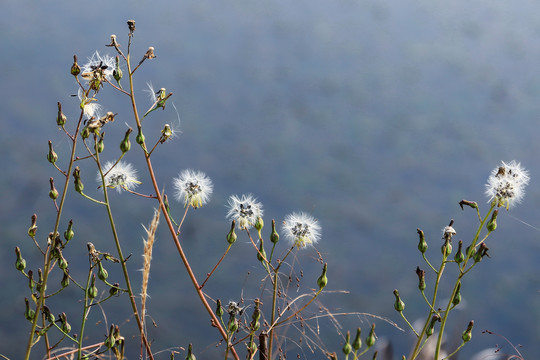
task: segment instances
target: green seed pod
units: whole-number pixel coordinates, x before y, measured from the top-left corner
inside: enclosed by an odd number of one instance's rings
[[[145,141],[145,137],[143,133],[142,134],[142,129],[139,129],[139,131],[136,137],[136,140],[137,144],[142,145],[143,145]]]
[[[43,313],[48,321],[51,323],[54,323],[55,321],[55,316],[53,315],[48,307],[44,305],[43,308]]]
[[[265,261],[266,257],[266,253],[264,249],[264,246],[262,238],[260,240],[259,250],[257,253],[257,259],[262,263]]]
[[[37,229],[37,215],[35,214],[33,214],[31,218],[31,225],[28,230],[28,235],[33,238],[35,236]]]
[[[129,128],[126,132],[124,138],[120,144],[120,151],[121,149],[122,153],[125,153],[129,151],[131,147],[131,143],[129,139],[129,137],[132,131],[133,131],[132,128]]]
[[[255,229],[259,232],[259,235],[261,231],[264,226],[264,222],[263,218],[259,216],[259,218],[258,216],[254,225]]]
[[[104,150],[104,138],[105,132],[104,132],[99,135],[99,139],[97,143],[96,144],[96,150],[98,153],[102,153]]]
[[[465,343],[471,340],[472,336],[472,330],[474,325],[474,321],[471,320],[468,325],[467,329],[463,332],[462,337],[463,342]]]
[[[89,127],[87,126],[85,126],[81,131],[80,133],[83,140],[88,138],[89,137],[91,132]]]
[[[395,296],[396,299],[394,305],[395,310],[401,313],[404,310],[405,306],[404,302],[401,299],[399,293],[397,289],[396,288],[393,292]]]
[[[110,296],[114,296],[119,294],[120,290],[119,285],[119,283],[114,283],[112,287],[110,287],[109,292]]]
[[[452,304],[455,306],[459,304],[461,301],[462,297],[460,292],[461,282],[459,282],[457,286],[457,290],[455,295],[454,296],[452,300]]]
[[[417,265],[416,273],[419,279],[419,284],[418,286],[419,290],[423,292],[424,291],[426,287],[425,276],[425,271],[420,269]]]
[[[442,245],[441,250],[442,253],[445,258],[449,256],[450,255],[452,251],[452,247],[450,238],[446,238],[445,241],[446,242]]]
[[[459,264],[464,261],[465,257],[462,251],[462,244],[463,244],[462,240],[459,240],[458,246],[458,250],[455,255],[454,258],[454,259],[458,265]]]
[[[66,269],[65,268],[63,277],[61,281],[61,287],[64,288],[68,286],[70,282],[68,269]]]
[[[73,222],[71,219],[68,224],[68,226],[65,232],[64,233],[64,237],[66,241],[70,241],[74,236],[73,226]]]
[[[495,209],[492,214],[492,216],[491,218],[487,224],[487,230],[490,232],[495,231],[497,227],[497,223],[498,209]]]
[[[233,316],[232,315],[229,321],[228,328],[228,329],[231,334],[233,334],[237,331],[238,327],[238,323],[237,319]]]
[[[61,328],[63,332],[68,334],[71,330],[71,326],[67,321],[67,317],[65,313],[64,312],[58,315],[61,321]]]
[[[57,190],[54,185],[54,180],[51,176],[50,181],[50,187],[49,196],[52,200],[56,200],[58,198],[59,194]]]
[[[275,244],[277,244],[279,240],[279,235],[276,230],[275,220],[273,218],[272,223],[272,230],[270,236],[270,241]]]
[[[231,226],[231,228],[226,238],[228,243],[232,245],[236,240],[237,238],[237,236],[235,232],[235,220],[233,220]]]
[[[75,168],[73,173],[75,189],[78,193],[82,193],[84,189],[84,185],[80,177],[80,170],[78,166],[76,167]]]
[[[78,56],[74,55],[74,61],[72,66],[70,70],[70,73],[75,77],[79,75],[81,71],[81,69],[77,62],[77,57]]]
[[[366,344],[368,347],[369,348],[374,345],[376,340],[375,331],[375,324],[373,323],[371,328],[370,333],[366,339]]]
[[[16,247],[15,249],[16,255],[17,257],[15,266],[17,270],[22,271],[26,268],[26,260],[23,258],[19,247]]]
[[[56,121],[57,125],[62,127],[65,125],[67,118],[63,113],[62,110],[62,106],[60,102],[57,103],[58,107],[58,111]]]
[[[356,335],[354,340],[352,344],[353,349],[356,351],[357,351],[361,348],[362,344],[361,335],[361,328],[357,328]]]
[[[417,229],[417,232],[419,236],[419,242],[418,247],[419,251],[423,254],[427,251],[428,245],[425,239],[425,237],[423,231],[419,229]]]
[[[342,349],[343,353],[347,356],[352,352],[352,347],[350,343],[350,333],[348,330],[346,336],[346,341]]]
[[[98,273],[98,277],[100,280],[105,281],[108,277],[108,273],[106,269],[103,266],[101,261],[99,261],[98,264],[99,269]]]
[[[87,294],[90,299],[94,299],[98,294],[98,290],[96,286],[95,285],[95,274],[93,274],[89,288],[87,290]]]
[[[326,275],[327,273],[327,263],[325,263],[323,267],[322,273],[320,277],[319,277],[317,281],[317,285],[319,286],[319,290],[322,290],[327,284],[328,280]]]
[[[187,356],[185,360],[196,360],[196,358],[192,353],[192,344],[190,344],[189,343]]]
[[[54,164],[58,159],[58,155],[54,152],[52,144],[52,143],[49,139],[48,143],[49,149],[47,156],[47,159],[50,163]]]
[[[34,317],[35,317],[35,312],[34,310],[30,308],[29,302],[27,298],[25,298],[25,303],[26,307],[25,314],[25,318],[29,321],[33,321]]]
[[[66,259],[61,255],[58,261],[58,265],[60,269],[65,270],[67,269],[68,265],[68,263]]]
[[[216,315],[220,318],[223,316],[224,312],[224,310],[221,304],[221,303],[220,299],[217,299],[216,304],[216,309],[215,311]]]

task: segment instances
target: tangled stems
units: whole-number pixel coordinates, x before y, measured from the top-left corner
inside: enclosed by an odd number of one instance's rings
[[[218,330],[224,339],[227,339],[227,333],[220,323],[213,310],[208,303],[204,294],[192,269],[180,243],[176,231],[175,227],[172,222],[170,216],[165,216],[165,220],[169,229],[171,236],[191,281],[200,300],[210,316],[212,320],[212,324],[217,327]],[[162,212],[168,214],[163,197],[159,189],[149,153],[147,151],[145,140],[143,138],[140,144],[145,154],[145,160],[154,190]],[[131,69],[130,55],[128,49],[128,54],[126,58],[126,62],[129,76],[129,94],[134,116],[138,129],[138,133],[142,134],[142,127],[135,99],[133,81],[133,73]],[[239,360],[239,357],[234,347],[231,346],[231,351],[235,359]],[[131,36],[129,40],[131,41]]]
[[[48,246],[44,255],[45,261],[42,284],[40,291],[39,298],[36,305],[35,314],[32,324],[24,360],[29,360],[32,348],[35,343],[34,340],[34,336],[36,329],[39,316],[38,315],[43,307],[45,302],[45,291],[49,273],[52,268],[52,253],[51,248],[54,244]],[[75,159],[75,155],[77,143],[77,136],[72,137],[73,144],[67,171],[65,174],[65,181],[57,212],[53,234],[58,232],[59,225],[69,185],[70,176]],[[83,111],[81,111],[77,125],[75,134],[78,134],[82,121]],[[47,354],[48,356],[50,351],[47,345]]]

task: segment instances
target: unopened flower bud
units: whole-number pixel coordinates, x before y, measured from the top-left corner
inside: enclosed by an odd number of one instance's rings
[[[252,321],[250,325],[250,330],[253,332],[257,331],[260,327],[260,324],[259,320],[261,315],[259,307],[260,302],[259,299],[255,299],[255,307],[252,316]]]
[[[70,282],[69,275],[69,271],[70,270],[66,269],[64,270],[64,274],[60,284],[61,284],[61,287],[64,288],[68,286]]]
[[[99,139],[96,144],[96,150],[98,153],[102,153],[104,149],[104,138],[105,132],[99,134]]]
[[[33,279],[33,272],[34,271],[30,270],[28,272],[28,278],[29,282],[28,286],[32,293],[34,292],[34,287],[35,283]]]
[[[490,220],[488,221],[487,226],[487,230],[490,232],[494,231],[497,227],[497,223],[498,209],[495,209],[492,214],[492,216]]]
[[[119,294],[120,290],[119,283],[114,283],[113,286],[110,287],[109,291],[109,295],[111,296],[115,296]]]
[[[232,316],[231,317],[229,320],[228,329],[231,334],[234,334],[237,330],[239,325],[237,320],[236,317]]]
[[[30,237],[34,237],[36,233],[37,229],[37,215],[35,214],[33,214],[31,218],[31,225],[28,230],[28,234]]]
[[[67,317],[65,313],[63,311],[59,316],[61,323],[61,328],[64,333],[69,333],[71,330],[71,326],[67,321]]]
[[[347,356],[352,352],[352,347],[350,343],[350,333],[348,330],[346,336],[346,341],[342,349],[343,353]]]
[[[463,332],[462,337],[462,339],[464,342],[465,343],[471,340],[472,336],[472,331],[474,324],[474,322],[475,321],[471,320],[468,325],[467,329]]]
[[[396,288],[393,292],[394,295],[396,299],[394,305],[395,310],[401,313],[404,310],[405,306],[404,302],[401,299],[399,293],[397,289]]]
[[[87,294],[90,299],[94,299],[98,294],[98,290],[96,286],[95,285],[95,274],[93,274],[91,280],[90,285],[87,290]]]
[[[78,166],[74,169],[73,173],[75,189],[78,193],[82,193],[84,189],[84,186],[80,177],[80,170]]]
[[[110,329],[105,341],[104,342],[105,348],[106,346],[109,350],[110,349],[115,345],[116,341],[115,337],[114,336],[114,329],[115,327],[113,323],[110,327]]]
[[[58,261],[58,265],[60,269],[65,270],[67,269],[68,265],[68,263],[66,259],[61,255]]]
[[[426,287],[425,276],[425,271],[420,269],[417,265],[416,273],[419,279],[419,283],[418,288],[421,290],[419,291],[424,291]]]
[[[59,194],[57,190],[54,185],[54,180],[51,176],[50,181],[50,187],[49,196],[52,200],[56,200],[57,199]]]
[[[88,138],[89,137],[91,132],[89,127],[87,126],[85,126],[81,131],[80,133],[83,140]]]
[[[139,129],[139,131],[136,137],[136,140],[137,144],[142,145],[144,143],[145,139],[145,137],[143,133],[142,134],[142,129]]]
[[[43,286],[45,291],[47,286],[43,284],[43,274],[41,269],[39,267],[38,269],[38,280],[36,284],[36,292],[41,292]]]
[[[16,255],[17,257],[15,266],[17,270],[22,271],[26,268],[26,260],[23,258],[19,247],[16,247],[15,249]]]
[[[133,128],[130,128],[126,131],[125,136],[120,145],[120,150],[124,153],[128,152],[130,150],[131,144],[129,138],[130,135],[133,130],[131,129]]]
[[[52,143],[49,139],[48,143],[49,149],[47,156],[47,159],[50,163],[54,164],[58,159],[58,155],[54,152],[52,144]]]
[[[235,220],[232,220],[231,228],[226,238],[228,243],[232,245],[236,240],[237,238],[237,236],[235,232]]]
[[[482,243],[478,248],[478,249],[474,255],[473,256],[474,261],[477,262],[481,261],[484,256],[489,256],[487,252],[490,249],[484,244],[486,243]]]
[[[452,247],[450,238],[446,238],[444,243],[441,248],[441,251],[444,257],[445,258],[449,256],[450,255],[452,251]]]
[[[454,258],[454,259],[458,265],[459,264],[464,261],[465,257],[462,251],[462,247],[463,243],[462,240],[459,240],[458,246],[458,250],[455,255]]]
[[[45,305],[43,307],[43,313],[48,321],[51,323],[54,323],[55,319],[55,317],[51,312],[49,308]]]
[[[185,360],[196,360],[196,358],[192,353],[192,344],[190,344],[189,343],[187,356]]]
[[[105,281],[108,277],[108,273],[106,269],[103,266],[101,261],[99,261],[98,264],[98,269],[99,267],[98,274],[98,278],[103,281]]]
[[[220,318],[223,316],[224,312],[224,310],[221,304],[221,303],[220,299],[217,299],[216,304],[216,309],[215,311],[216,315]]]
[[[464,207],[464,206],[468,206],[475,209],[478,209],[478,206],[476,202],[472,201],[465,200],[461,200],[459,203],[460,206],[463,211]]]
[[[373,323],[369,334],[365,341],[367,346],[369,348],[374,345],[376,340],[375,331],[375,323]]]
[[[261,238],[259,242],[260,242],[259,249],[257,253],[257,258],[261,263],[265,263],[264,262],[266,258],[266,253],[264,249],[264,244],[262,238]]]
[[[35,316],[35,312],[34,310],[30,308],[29,302],[27,298],[25,298],[25,304],[26,308],[25,313],[25,318],[29,321],[33,321],[33,320]]]
[[[352,344],[353,349],[356,351],[357,351],[361,348],[362,344],[361,335],[361,328],[358,327],[357,329],[355,338]]]
[[[73,220],[70,220],[68,224],[68,226],[65,232],[64,233],[64,237],[66,241],[70,241],[74,236],[73,225]]]
[[[261,231],[264,225],[264,222],[262,217],[260,216],[258,216],[254,225],[255,229],[259,232],[259,237],[261,232]]]
[[[62,110],[62,106],[60,102],[57,103],[58,107],[58,111],[56,121],[57,125],[62,127],[63,126],[64,126],[67,120],[67,117],[63,114]]]
[[[327,263],[325,263],[323,267],[322,273],[318,279],[317,282],[318,287],[319,285],[319,291],[323,289],[327,284],[328,281],[327,276]]]
[[[425,239],[424,233],[422,230],[418,229],[417,228],[417,232],[419,236],[419,242],[418,247],[419,251],[423,254],[427,251],[428,245]]]
[[[270,241],[275,244],[277,244],[279,240],[279,235],[276,230],[275,220],[273,218],[272,223],[272,228],[270,236]]]
[[[434,327],[436,322],[438,321],[439,323],[441,320],[441,319],[439,315],[435,314],[430,321],[430,322],[427,329],[426,330],[426,336],[428,337],[434,334]]]
[[[375,351],[373,355],[372,360],[376,360],[377,359],[378,351]]]
[[[123,73],[120,67],[119,60],[119,56],[116,56],[115,61],[116,59],[116,65],[114,70],[113,71],[113,76],[121,89],[122,87],[119,81],[122,79],[123,75]],[[117,47],[119,46],[117,43]],[[115,40],[116,42],[116,39]]]
[[[73,76],[78,76],[81,71],[81,69],[77,62],[77,56],[75,55],[73,56],[74,60],[74,61],[70,71]]]
[[[457,306],[461,301],[462,297],[460,292],[461,282],[458,282],[457,289],[455,294],[452,300],[452,304],[455,306]]]

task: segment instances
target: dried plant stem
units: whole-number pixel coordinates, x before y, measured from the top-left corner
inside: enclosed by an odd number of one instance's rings
[[[227,338],[227,333],[223,328],[213,310],[206,299],[205,295],[201,289],[199,284],[176,234],[176,230],[169,216],[166,216],[165,219],[175,245],[179,254],[190,279],[201,302],[211,318],[213,324],[218,330],[225,341]],[[141,145],[145,154],[145,159],[152,184],[154,188],[161,209],[165,214],[167,211],[163,198],[159,190],[159,188],[150,158],[146,150],[146,145],[144,140]],[[129,52],[126,61],[129,77],[130,97],[134,116],[139,132],[142,132],[140,119],[138,113],[134,93],[133,79],[131,67]],[[240,360],[240,359],[234,347],[231,347],[231,352],[236,360]]]
[[[32,348],[34,344],[34,336],[36,329],[39,316],[38,316],[45,302],[45,290],[46,286],[44,286],[47,282],[52,263],[52,257],[51,246],[48,246],[44,256],[45,261],[44,265],[43,280],[38,301],[36,305],[35,312],[36,316],[33,319],[24,359],[29,360]],[[68,165],[68,169],[66,173],[64,185],[58,208],[53,234],[57,234],[58,230],[63,208],[69,185],[70,175],[74,164],[77,141],[76,135],[73,139],[73,145],[71,151],[70,160]],[[75,133],[78,134],[82,122],[83,112],[81,110]],[[47,354],[49,353],[49,349],[47,349]]]

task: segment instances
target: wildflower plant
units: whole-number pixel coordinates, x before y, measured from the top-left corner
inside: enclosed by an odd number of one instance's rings
[[[107,358],[125,359],[127,349],[140,349],[140,358],[155,359],[157,352],[152,349],[146,324],[148,313],[147,299],[153,248],[156,244],[156,231],[160,225],[167,228],[193,288],[192,296],[197,299],[205,312],[214,330],[213,341],[220,346],[225,359],[255,358],[258,352],[260,358],[271,359],[287,355],[284,349],[285,334],[289,328],[297,329],[312,349],[317,348],[328,354],[323,342],[309,337],[309,322],[321,315],[306,315],[306,309],[320,297],[328,283],[328,266],[314,246],[321,238],[321,227],[316,219],[305,213],[293,213],[284,218],[282,230],[288,242],[281,242],[275,220],[271,221],[270,233],[264,236],[263,205],[251,194],[229,197],[223,239],[224,253],[202,280],[196,275],[184,250],[180,234],[190,208],[199,209],[209,202],[214,189],[212,181],[200,170],[184,169],[172,182],[172,194],[184,208],[183,217],[176,218],[176,206],[169,203],[167,190],[159,181],[152,162],[167,141],[173,139],[178,132],[167,124],[161,129],[156,129],[152,122],[142,120],[154,115],[156,110],[163,110],[173,94],[162,87],[156,92],[150,84],[151,106],[145,111],[139,111],[135,94],[136,84],[134,75],[142,65],[157,58],[156,50],[151,46],[139,57],[131,49],[136,21],[128,20],[127,46],[112,34],[107,47],[116,53],[115,57],[95,51],[82,67],[75,56],[70,71],[77,89],[80,112],[75,121],[64,113],[59,102],[56,124],[70,142],[69,154],[56,154],[52,141],[48,142],[47,160],[58,173],[60,181],[51,177],[49,194],[55,214],[55,220],[43,242],[36,215],[32,215],[28,235],[43,258],[43,264],[28,264],[19,247],[15,248],[15,268],[28,280],[29,294],[24,300],[24,317],[31,323],[24,359],[29,360],[37,344],[42,344],[45,358]],[[237,231],[247,238],[253,250],[252,260],[259,266],[263,275],[261,296],[222,305],[219,294],[207,294],[205,288],[238,238]],[[141,200],[153,202],[155,209],[149,226],[145,230],[141,291],[137,290],[130,276],[130,257],[124,249],[129,243],[122,241],[110,203],[110,190],[116,190],[120,196],[135,196]],[[78,219],[64,220],[64,209],[69,195],[84,196],[92,207],[104,211],[107,216],[114,253],[103,251],[87,240],[85,250],[89,265],[85,272],[70,271],[73,260],[65,255],[67,246],[81,246],[85,234],[76,233]],[[102,338],[91,340],[85,333],[89,314],[98,305],[106,311],[105,304],[111,297],[121,297],[129,306],[139,332],[139,340],[122,336],[120,325],[112,324],[104,330]],[[110,90],[124,95],[132,110],[132,118],[122,139],[105,138],[105,129],[118,126],[117,116],[126,122],[126,116],[103,108],[100,101]],[[298,251],[315,251],[323,272],[314,275],[309,284],[303,286],[304,273],[296,269]],[[79,318],[48,301],[53,297],[60,297],[68,286],[78,291],[81,306]],[[356,357],[368,351],[375,342],[374,324],[361,352],[360,329],[351,351]],[[98,187],[97,196],[88,192],[88,166],[78,166],[82,162],[94,164]],[[134,156],[134,148],[145,163],[145,171],[138,171],[126,158]],[[152,188],[152,194],[139,193],[134,190],[144,182]],[[108,272],[115,267],[120,268],[121,277],[112,279]],[[195,351],[190,343],[187,347],[187,359],[195,359]],[[104,146],[114,140],[119,146]],[[61,278],[57,284],[50,279]],[[178,349],[173,347],[172,359]]]
[[[51,177],[49,194],[56,219],[43,237],[39,228],[37,214],[32,215],[28,235],[43,258],[43,264],[31,264],[26,261],[20,248],[15,248],[15,268],[28,282],[29,294],[24,300],[24,317],[31,324],[24,359],[28,360],[38,343],[43,346],[43,355],[48,359],[74,358],[78,359],[103,358],[125,359],[127,349],[140,352],[139,358],[155,359],[160,352],[153,349],[146,323],[149,311],[147,302],[152,256],[159,226],[166,227],[192,286],[191,294],[205,311],[207,318],[201,319],[202,324],[210,322],[214,332],[210,336],[225,359],[274,359],[287,357],[287,332],[295,330],[310,351],[317,349],[331,359],[338,359],[337,355],[328,351],[318,333],[309,324],[325,316],[336,319],[319,301],[328,285],[331,268],[314,246],[320,241],[322,231],[318,220],[303,211],[286,215],[281,225],[272,219],[269,228],[265,228],[263,205],[252,194],[232,195],[228,200],[222,239],[223,254],[203,277],[198,276],[192,268],[188,254],[184,251],[181,230],[191,208],[200,209],[210,201],[214,188],[211,179],[199,170],[185,169],[172,182],[172,195],[183,207],[183,215],[178,216],[176,203],[170,204],[168,190],[154,172],[153,159],[178,132],[167,124],[161,130],[146,119],[155,115],[155,110],[164,110],[173,93],[161,86],[157,92],[150,84],[151,104],[145,111],[140,111],[135,96],[135,74],[140,67],[157,58],[156,49],[151,46],[138,56],[131,50],[136,21],[128,20],[127,46],[111,34],[107,47],[116,53],[114,57],[96,52],[81,66],[76,55],[70,70],[78,92],[79,114],[75,121],[64,113],[59,102],[55,123],[70,141],[68,154],[56,154],[52,140],[48,142],[47,160],[58,173],[59,180]],[[424,232],[418,229],[420,241],[418,247],[428,267],[436,276],[432,298],[427,299],[426,271],[418,268],[419,289],[429,309],[422,330],[413,329],[417,339],[410,359],[417,359],[430,335],[438,333],[434,360],[439,358],[442,338],[450,313],[461,300],[461,283],[464,276],[488,254],[487,238],[497,227],[498,207],[510,208],[522,199],[529,177],[520,164],[513,161],[502,164],[493,171],[486,186],[490,208],[482,218],[477,202],[462,200],[459,205],[475,208],[479,221],[478,229],[467,248],[461,240],[455,253],[452,242],[458,233],[452,221],[443,228],[440,266],[434,267],[425,254],[428,246]],[[131,261],[124,248],[131,242],[122,242],[108,194],[114,189],[122,196],[135,196],[142,201],[152,202],[154,209],[144,240],[142,279],[139,293],[130,276]],[[206,284],[212,280],[232,246],[246,244],[253,252],[251,259],[262,275],[259,294],[222,303],[223,294],[208,294]],[[65,221],[64,210],[68,195],[83,196],[91,206],[106,213],[114,253],[103,251],[90,242],[81,240],[85,234],[77,233],[78,218]],[[120,297],[128,304],[138,329],[138,339],[122,336],[120,325],[110,324],[100,339],[89,339],[86,332],[89,313],[99,305],[106,313],[105,303],[113,297]],[[116,139],[105,138],[105,130],[118,125],[117,117],[127,118],[111,110],[105,112],[100,102],[109,90],[124,95],[132,110],[132,117],[123,137]],[[342,350],[345,359],[358,359],[372,349],[376,341],[375,323],[364,340],[358,327],[354,339],[347,331]],[[446,306],[440,306],[438,299],[440,281],[446,266],[456,266],[459,270]],[[68,286],[79,294],[81,308],[78,318],[61,307],[61,302],[48,302],[51,297],[61,297]],[[69,258],[66,246],[84,246],[89,266],[82,273],[69,267],[77,260]],[[310,252],[322,271],[306,275],[298,269],[300,252]],[[78,166],[82,161],[94,165],[99,190],[94,197],[87,190],[88,166]],[[187,338],[177,340],[190,345],[185,348],[172,348],[171,359],[181,350],[186,352],[186,359],[194,359],[197,352]],[[396,288],[394,307],[409,325],[404,313],[406,304]],[[450,356],[471,340],[474,322],[470,321],[462,335],[462,343]],[[144,170],[138,170],[126,159],[136,153],[144,162]],[[143,182],[151,188],[151,194],[134,191]],[[114,140],[118,146],[104,146]],[[240,235],[245,241],[236,242]],[[316,312],[308,312],[316,305]]]
[[[426,295],[426,271],[417,266],[416,273],[418,280],[418,288],[428,308],[422,328],[418,330],[412,326],[404,314],[405,304],[397,289],[394,292],[395,300],[394,307],[415,334],[416,340],[411,354],[407,359],[413,360],[419,358],[422,353],[422,358],[449,359],[471,340],[474,324],[473,319],[464,328],[461,338],[461,344],[447,355],[443,356],[444,352],[441,348],[444,333],[450,317],[450,313],[462,302],[461,288],[464,277],[488,255],[487,238],[497,229],[497,219],[500,207],[508,209],[521,201],[524,195],[525,188],[529,181],[529,174],[516,160],[508,163],[503,162],[492,171],[486,183],[486,194],[488,198],[489,208],[485,215],[481,215],[479,206],[475,201],[463,200],[458,203],[463,211],[465,207],[474,209],[478,218],[478,228],[468,244],[459,239],[457,250],[451,243],[458,233],[454,226],[454,219],[442,230],[441,260],[439,266],[434,266],[426,256],[428,244],[423,230],[417,229],[419,239],[418,248],[427,266],[427,271],[433,272],[435,276],[431,298]],[[457,273],[447,301],[441,304],[438,298],[441,291],[441,280],[445,269],[450,266],[457,267]],[[433,353],[421,352],[431,336],[436,337]]]

